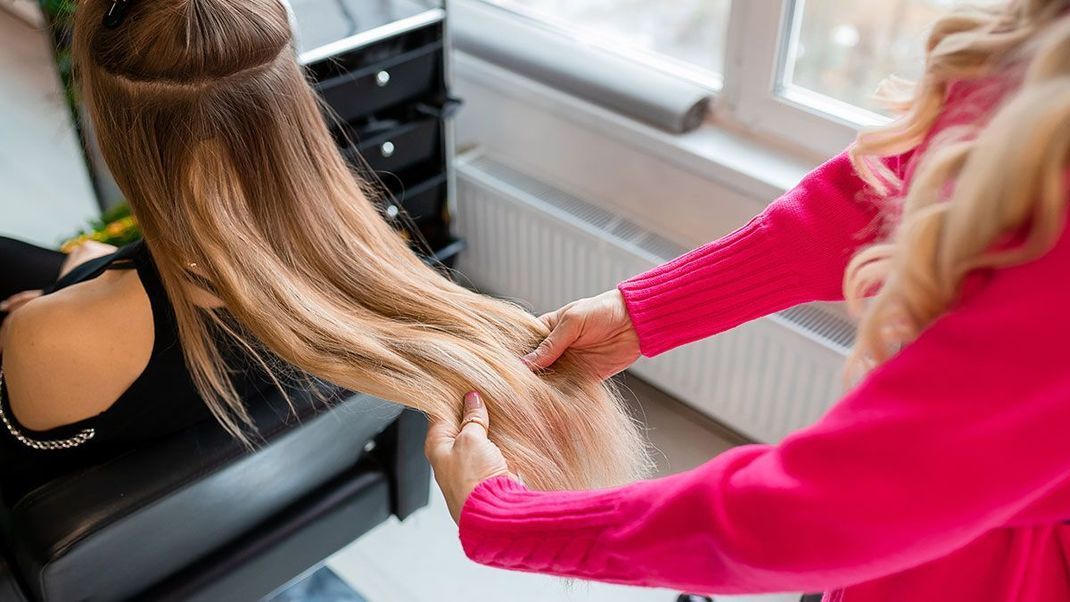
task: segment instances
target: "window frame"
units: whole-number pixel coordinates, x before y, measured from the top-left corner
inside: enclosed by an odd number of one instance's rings
[[[861,128],[887,123],[887,118],[867,110],[802,87],[783,84],[783,75],[793,31],[802,21],[795,16],[802,6],[800,0],[730,0],[729,18],[723,74],[706,72],[707,77],[697,77],[691,72],[700,70],[680,66],[679,61],[669,58],[662,60],[644,53],[623,51],[603,42],[590,44],[580,38],[581,28],[554,20],[540,19],[536,13],[502,5],[492,0],[468,0],[491,4],[513,12],[520,18],[539,20],[571,37],[578,46],[593,45],[639,62],[645,66],[707,87],[715,99],[713,122],[814,155],[828,156],[838,153],[852,143]]]
[[[837,153],[849,145],[862,128],[887,123],[887,118],[850,104],[801,87],[786,85],[783,80],[794,28],[800,25],[799,0],[733,0],[727,52],[730,58],[726,63],[724,102],[728,107],[730,116],[747,129],[766,136],[785,139],[797,146],[826,155]]]

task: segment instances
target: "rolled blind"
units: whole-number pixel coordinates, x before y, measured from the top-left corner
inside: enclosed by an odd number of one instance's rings
[[[708,89],[598,48],[581,45],[564,34],[539,25],[499,7],[484,4],[476,0],[455,1],[450,6],[450,17],[455,47],[464,52],[560,90],[673,133],[684,133],[699,127],[709,112],[711,94]]]

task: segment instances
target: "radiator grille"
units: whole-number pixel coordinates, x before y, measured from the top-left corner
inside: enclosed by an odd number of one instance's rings
[[[607,290],[628,277],[681,254],[685,249],[619,216],[489,157],[477,155],[461,161],[458,167],[458,231],[470,243],[458,266],[471,282],[483,290],[519,301],[538,312],[548,311],[570,301]],[[856,333],[850,321],[820,306],[801,306],[744,325],[728,333],[681,348],[654,359],[639,361],[634,372],[702,411],[759,441],[775,441],[818,418],[840,394],[842,360]]]
[[[846,353],[852,347],[856,334],[855,326],[849,321],[841,317],[812,306],[799,306],[779,313],[778,315],[791,323],[796,325],[805,331]]]

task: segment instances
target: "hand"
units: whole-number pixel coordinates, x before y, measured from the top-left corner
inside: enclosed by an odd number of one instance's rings
[[[487,432],[490,427],[489,414],[478,393],[472,392],[465,395],[463,424],[460,430],[450,422],[445,420],[436,421],[431,425],[426,439],[425,452],[432,465],[436,480],[443,493],[453,519],[459,522],[461,508],[473,490],[483,481],[497,476],[510,475],[506,462],[499,448],[488,439]]]
[[[112,245],[92,240],[87,240],[72,249],[69,253],[60,270],[60,277],[62,277],[78,266],[88,261],[114,253],[118,248]]]
[[[12,313],[27,303],[42,296],[43,290],[30,290],[18,293],[0,302],[0,312]]]
[[[609,378],[631,366],[640,356],[639,339],[628,314],[623,297],[618,290],[613,290],[595,297],[576,301],[554,312],[544,315],[540,319],[551,330],[551,334],[540,344],[538,348],[522,359],[533,369],[548,369],[563,353],[570,350],[595,372],[596,376],[601,379]]]

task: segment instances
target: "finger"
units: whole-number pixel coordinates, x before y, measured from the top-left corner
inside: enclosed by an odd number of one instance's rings
[[[547,369],[574,343],[579,334],[578,323],[574,320],[563,318],[544,341],[539,345],[537,349],[523,358],[525,362],[534,369]]]
[[[37,290],[32,290],[28,291],[24,291],[11,296],[8,301],[13,303],[18,302],[24,302],[40,296],[41,291]]]
[[[453,444],[458,432],[457,426],[449,420],[445,419],[433,419],[429,427],[425,442],[425,454],[429,458],[431,458],[443,450],[448,450]]]
[[[41,291],[34,290],[36,291],[24,291],[16,294],[1,302],[0,303],[0,311],[12,311],[18,307],[35,298],[41,295]]]
[[[557,326],[560,320],[560,317],[568,306],[542,315],[537,318],[551,333]],[[530,369],[535,370],[542,369],[532,363],[537,358],[534,351],[520,358],[523,363]]]
[[[489,413],[479,393],[477,392],[469,392],[464,399],[464,415],[462,421],[463,426],[460,433],[468,437],[477,437],[486,438],[488,434],[490,423]]]
[[[558,310],[541,315],[538,319],[542,324],[552,331],[558,324],[562,310]]]
[[[6,305],[3,310],[9,313],[13,313],[18,310],[25,305],[29,301],[14,300],[16,301],[12,301]]]

